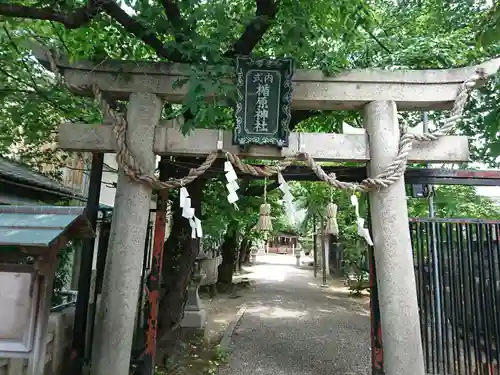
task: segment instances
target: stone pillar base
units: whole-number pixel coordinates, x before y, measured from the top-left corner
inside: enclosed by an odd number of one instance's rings
[[[198,310],[184,311],[184,315],[180,325],[183,328],[204,328],[206,324],[207,320],[207,315],[205,309]]]

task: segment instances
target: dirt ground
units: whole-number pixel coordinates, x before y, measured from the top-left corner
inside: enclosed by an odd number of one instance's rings
[[[211,298],[206,294],[202,294],[200,295],[207,311],[207,324],[205,330],[205,341],[212,344],[220,342],[226,329],[235,317],[240,308],[242,307],[254,291],[253,286],[247,282],[241,283],[238,274],[235,278],[236,285],[236,290],[224,293],[220,293],[217,297]]]
[[[164,366],[157,366],[156,375],[211,375],[216,373],[219,366],[226,362],[227,354],[219,344],[227,328],[235,318],[239,310],[245,303],[254,290],[251,285],[243,275],[235,275],[233,287],[219,287],[216,296],[210,296],[209,291],[201,290],[200,296],[207,314],[207,322],[204,330],[181,330],[180,339],[172,357]]]
[[[157,369],[157,375],[214,375],[218,373],[241,374],[252,373],[252,367],[247,364],[256,360],[259,354],[266,353],[270,347],[279,347],[282,331],[296,332],[297,336],[289,337],[285,340],[288,345],[304,345],[311,341],[314,348],[322,340],[321,347],[327,348],[328,344],[342,346],[346,342],[348,353],[353,352],[353,363],[363,362],[363,369],[356,368],[357,374],[364,374],[364,368],[369,366],[369,326],[367,322],[369,313],[369,299],[365,293],[357,298],[349,295],[349,291],[343,284],[343,280],[328,280],[328,287],[321,286],[321,278],[312,278],[312,268],[304,265],[297,269],[293,264],[273,264],[272,260],[296,262],[293,258],[267,257],[270,264],[259,264],[247,267],[240,275],[235,275],[233,287],[219,287],[216,295],[212,296],[208,290],[202,289],[200,295],[207,313],[207,322],[204,330],[192,331],[182,331],[178,346],[169,362]],[[230,352],[219,344],[230,324],[234,328],[235,321],[242,306],[247,308],[235,331],[236,339],[250,345],[255,332],[268,327],[257,335],[262,342],[257,343],[253,353],[244,366],[238,366],[238,346],[232,347]],[[290,327],[284,331],[280,325],[274,333],[270,318],[262,311],[267,309],[274,312],[285,311],[288,305],[297,315],[299,308],[301,314],[311,313],[307,320],[307,330],[300,326],[301,319],[286,316],[276,320],[276,324],[283,324],[291,319]],[[351,330],[353,336],[366,335],[360,354],[354,348],[359,340],[349,339]],[[270,363],[262,374],[281,374],[279,370],[285,368],[284,364],[274,368]],[[336,360],[338,369],[350,369],[352,364],[342,367],[344,359],[351,356],[344,353]],[[245,324],[252,327],[251,337],[243,340]],[[321,374],[323,358],[319,358],[315,374]],[[345,348],[336,347],[326,358]],[[319,325],[320,319],[327,320],[325,328]],[[288,296],[278,302],[274,300],[282,294]],[[304,338],[297,340],[305,332],[310,332]],[[287,365],[293,362],[285,355]],[[292,374],[298,369],[288,369],[288,373]],[[316,352],[306,348],[300,352]],[[266,332],[272,332],[269,338],[264,337]],[[234,338],[229,338],[234,346]],[[259,320],[266,320],[265,325]],[[252,351],[247,348],[243,352]]]
[[[369,297],[364,295],[353,298],[341,280],[328,279],[328,286],[323,286],[321,277],[314,278],[312,267],[304,265],[297,267],[295,257],[283,255],[265,254],[259,256],[248,278],[255,281],[255,291],[247,303],[245,311],[235,328],[231,339],[227,365],[220,367],[219,375],[367,375],[371,373],[371,358],[369,312]]]

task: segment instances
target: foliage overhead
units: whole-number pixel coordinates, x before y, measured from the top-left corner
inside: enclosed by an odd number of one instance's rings
[[[221,244],[223,234],[227,229],[229,224],[236,222],[242,236],[246,236],[252,239],[260,239],[264,237],[264,233],[254,231],[253,229],[257,223],[259,216],[259,206],[264,203],[263,196],[263,181],[257,181],[250,184],[249,180],[240,181],[239,199],[236,203],[236,207],[231,204],[227,201],[227,189],[224,182],[215,180],[205,186],[202,204],[204,236],[204,248],[215,248]],[[285,216],[283,207],[280,201],[282,193],[269,184],[268,186],[267,201],[271,206],[271,211],[273,230],[278,231],[283,229],[288,225],[288,221]]]
[[[67,0],[43,2],[28,0],[1,0],[0,5],[0,58],[0,112],[2,116],[0,149],[4,152],[13,144],[23,141],[30,152],[25,153],[26,159],[34,157],[41,144],[54,137],[55,126],[61,121],[90,122],[100,121],[99,113],[88,99],[75,97],[54,84],[53,79],[31,58],[25,42],[33,38],[66,54],[71,60],[90,59],[99,62],[109,59],[152,60],[192,63],[189,94],[183,106],[165,110],[165,117],[183,113],[187,119],[184,131],[194,127],[232,127],[231,110],[202,101],[203,92],[211,90],[231,101],[234,89],[217,78],[232,73],[234,56],[251,54],[272,57],[293,57],[300,68],[323,70],[332,74],[346,69],[375,67],[389,69],[447,68],[474,64],[500,54],[498,26],[499,6],[487,7],[486,2],[466,0],[451,1],[433,0],[414,1],[320,0],[312,2],[301,2],[294,0],[218,0],[209,2],[200,0]],[[475,94],[460,132],[473,137],[473,158],[497,166],[500,147],[498,136],[500,114],[497,107],[499,84],[497,80]],[[360,114],[350,111],[325,112],[309,111],[294,111],[291,124],[304,131],[336,131],[344,121],[361,126]],[[419,115],[404,114],[404,119],[411,122],[418,121]],[[443,114],[437,113],[430,116],[438,120]]]
[[[434,201],[436,217],[453,218],[467,218],[500,219],[500,207],[488,198],[478,195],[475,187],[469,186],[439,186],[436,190],[436,195]],[[428,206],[428,200],[419,198],[409,198],[408,205],[409,217],[425,217],[429,215]]]
[[[303,235],[308,235],[312,233],[312,219],[315,215],[318,229],[320,218],[325,215],[324,210],[327,203],[331,200],[338,205],[337,221],[339,225],[340,239],[344,244],[354,246],[359,238],[356,233],[356,227],[354,210],[350,203],[349,192],[335,190],[331,191],[327,184],[316,182],[301,182],[293,184],[293,193],[296,198],[295,203],[299,209],[306,210],[306,214],[301,226]],[[436,217],[447,218],[465,218],[500,219],[500,207],[488,198],[478,195],[475,188],[471,186],[462,186],[444,185],[437,187],[434,199],[435,213]],[[429,204],[428,199],[408,197],[408,211],[409,217],[418,218],[429,216]],[[366,195],[361,195],[360,204],[360,216],[367,218],[368,212],[365,200]]]
[[[322,0],[303,2],[292,0],[122,0],[66,0],[42,2],[30,0],[0,0],[0,153],[5,154],[12,150],[11,145],[21,145],[19,153],[23,161],[36,166],[43,162],[62,163],[64,156],[41,147],[55,138],[57,124],[63,121],[95,123],[101,121],[101,114],[89,98],[77,97],[58,85],[53,78],[31,55],[27,41],[35,39],[66,54],[72,62],[83,59],[101,62],[109,59],[167,61],[191,64],[189,93],[183,106],[165,107],[164,116],[183,114],[187,119],[185,132],[194,126],[228,128],[233,126],[231,109],[202,101],[204,91],[212,91],[231,100],[234,89],[218,79],[223,75],[232,74],[235,55],[252,55],[264,57],[294,57],[298,68],[317,69],[333,74],[346,69],[361,68],[405,69],[448,68],[475,64],[500,54],[499,29],[499,4],[489,7],[485,1],[459,0],[403,0]],[[498,77],[486,87],[474,92],[458,132],[472,137],[472,159],[495,166],[499,164],[500,144],[500,112],[499,108],[500,82]],[[230,220],[237,220],[243,228],[250,227],[257,217],[262,197],[242,197],[237,212],[226,202],[224,184],[216,182],[205,187],[204,220],[207,235],[215,240]],[[328,132],[339,131],[343,122],[362,127],[362,119],[357,111],[304,111],[293,111],[291,126],[300,131]],[[318,184],[300,183],[295,187],[300,207],[307,207],[308,219],[329,200],[329,189]],[[334,196],[339,203],[339,224],[351,222],[352,217],[346,193],[334,191]],[[279,193],[270,195],[277,222],[285,217],[277,202]],[[421,113],[400,113],[401,120],[410,124],[420,121]],[[438,122],[446,113],[430,113],[431,120]],[[312,222],[305,219],[306,228]]]
[[[500,2],[496,1],[489,11],[483,17],[482,23],[479,28],[478,37],[478,44],[486,46],[493,44],[498,41],[498,37],[500,34]]]

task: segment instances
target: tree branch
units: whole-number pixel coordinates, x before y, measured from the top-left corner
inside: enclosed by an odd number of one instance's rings
[[[0,4],[0,15],[11,17],[32,19],[54,21],[62,24],[69,29],[76,29],[87,23],[98,14],[102,0],[89,0],[87,5],[77,8],[71,13],[65,13],[49,8],[41,8],[26,6],[18,4]]]
[[[249,55],[264,35],[271,25],[277,14],[277,5],[275,0],[256,0],[256,12],[255,17],[245,28],[244,32],[234,44],[231,50],[225,53],[225,57],[233,57],[236,55]]]
[[[54,22],[52,21],[50,21],[52,28],[54,32],[57,36],[61,44],[66,51],[69,57],[70,53],[71,54],[70,50],[67,45],[64,39],[55,26]]]
[[[49,8],[42,8],[30,7],[17,4],[0,4],[0,15],[23,18],[44,20],[56,22],[63,24],[67,29],[75,29],[89,22],[102,10],[119,23],[125,30],[141,40],[155,51],[158,56],[162,57],[174,62],[188,62],[181,53],[172,49],[165,47],[162,41],[159,40],[154,33],[149,30],[128,14],[113,0],[89,0],[87,6],[81,7],[76,9],[71,13],[65,13]]]
[[[11,44],[20,58],[21,63],[25,69],[31,83],[31,86],[18,77],[14,77],[7,71],[1,68],[0,69],[0,73],[1,73],[10,78],[31,88],[55,109],[60,111],[66,114],[66,112],[60,105],[49,98],[47,94],[42,91],[38,86],[36,81],[31,73],[31,70],[24,59],[20,51],[14,41],[7,27],[4,24],[3,29],[9,40]],[[80,120],[84,120],[77,116],[73,116]]]
[[[388,53],[391,54],[393,53],[387,46],[383,44],[381,40],[370,31],[366,28],[364,28],[364,29],[373,40],[384,50]]]
[[[184,41],[188,40],[189,36],[192,32],[191,28],[189,26],[182,17],[179,6],[175,0],[160,0],[165,10],[165,13],[167,18],[173,27],[175,31],[175,37],[177,41]]]
[[[184,59],[181,53],[172,49],[166,48],[162,42],[150,31],[136,20],[128,15],[115,1],[109,0],[104,0],[102,6],[103,10],[111,17],[117,21],[126,31],[134,35],[152,48],[159,56],[174,62],[189,62]]]
[[[195,26],[189,24],[182,16],[177,0],[160,0],[165,10],[165,14],[173,29],[175,41],[182,47],[184,44],[184,49],[191,51],[195,51],[196,49],[193,43],[197,34],[195,30]],[[185,61],[191,63],[199,61],[202,57],[191,53],[188,56],[184,58]]]
[[[64,116],[68,117],[65,109],[55,102],[50,99],[42,90],[35,86],[32,86],[16,77],[12,75],[0,67],[0,73],[12,79],[25,85],[28,89],[12,90],[6,89],[0,89],[0,92],[15,92],[15,91],[24,93],[29,94],[36,93],[40,96],[51,106],[55,109],[63,113]],[[82,122],[86,120],[81,117],[72,115],[77,121]],[[69,118],[70,121],[73,121],[73,118]]]

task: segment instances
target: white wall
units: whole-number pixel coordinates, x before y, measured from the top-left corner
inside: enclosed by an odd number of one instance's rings
[[[104,154],[104,166],[103,170],[101,187],[100,196],[100,203],[108,206],[113,207],[115,198],[116,190],[112,185],[117,183],[117,172],[118,166],[115,158],[115,154]]]
[[[109,206],[113,207],[116,192],[116,188],[110,186],[117,183],[118,174],[117,173],[118,167],[115,154],[105,154],[104,159],[104,166],[102,178],[100,197],[100,203]],[[157,156],[157,162],[161,159]]]

